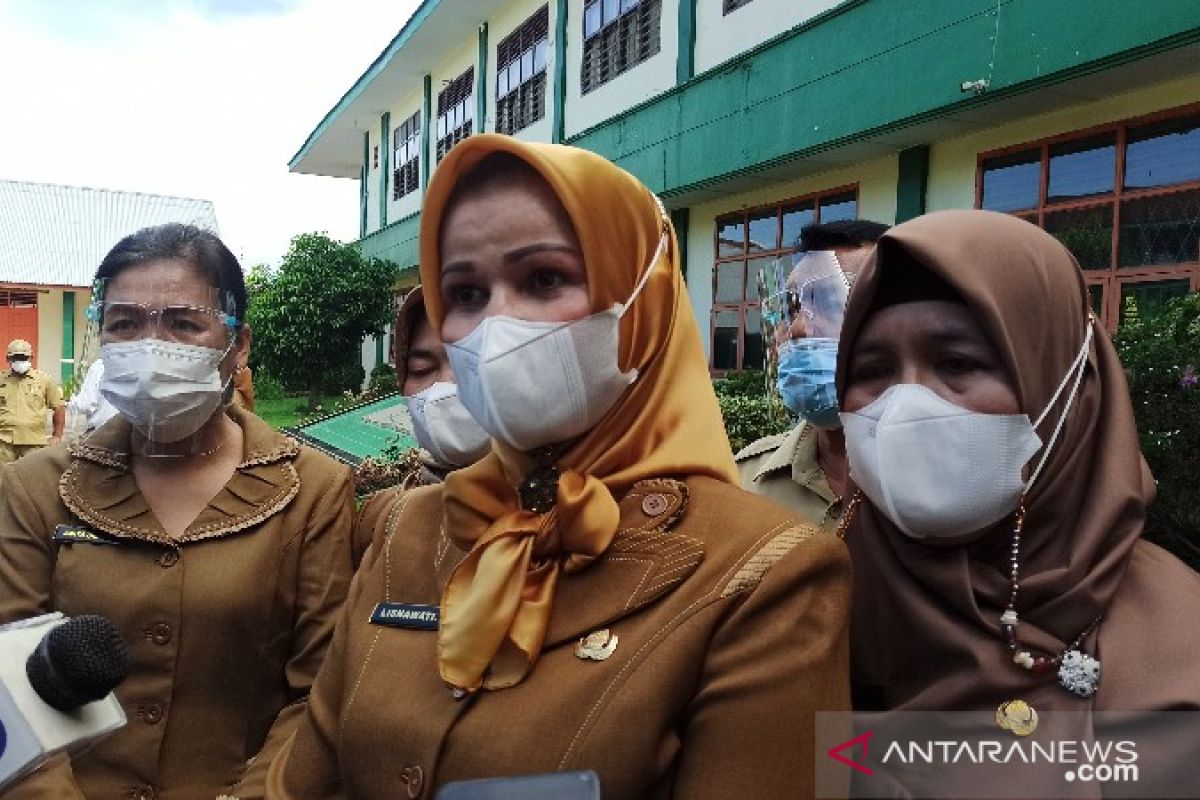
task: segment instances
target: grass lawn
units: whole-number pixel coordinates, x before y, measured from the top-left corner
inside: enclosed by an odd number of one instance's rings
[[[296,425],[307,408],[307,396],[286,396],[281,398],[269,399],[256,398],[255,405],[255,413],[277,429]],[[339,395],[329,395],[323,398],[321,405],[327,410],[332,408],[334,403],[341,399]]]

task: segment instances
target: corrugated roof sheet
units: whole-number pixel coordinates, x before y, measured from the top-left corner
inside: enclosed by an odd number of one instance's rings
[[[187,223],[218,232],[213,202],[205,200],[71,186],[0,180],[0,282],[88,287],[101,260],[119,239],[144,227],[171,222]]]

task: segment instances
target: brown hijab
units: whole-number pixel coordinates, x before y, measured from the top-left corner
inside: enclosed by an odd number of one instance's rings
[[[956,290],[995,346],[1013,382],[1023,412],[1037,419],[1081,349],[1088,324],[1095,328],[1085,373],[1053,453],[1025,500],[1027,512],[1021,544],[1018,643],[1036,655],[1056,656],[1101,613],[1104,619],[1080,648],[1101,660],[1100,690],[1090,699],[1074,697],[1059,686],[1056,673],[1034,674],[1014,663],[1001,638],[1000,623],[1010,588],[1006,562],[1012,516],[968,547],[931,547],[909,539],[864,498],[846,533],[856,572],[852,636],[852,671],[857,707],[863,710],[974,710],[1021,698],[1041,710],[1145,710],[1200,707],[1200,643],[1193,631],[1200,608],[1200,578],[1176,559],[1139,539],[1155,484],[1141,455],[1124,370],[1107,335],[1091,316],[1082,275],[1070,252],[1048,233],[1014,217],[985,211],[946,211],[926,215],[891,229],[861,272],[848,304],[840,347],[837,390],[844,396],[850,352],[866,320],[885,297],[877,297],[882,273],[919,264]],[[1066,401],[1065,391],[1037,432],[1046,443]]]

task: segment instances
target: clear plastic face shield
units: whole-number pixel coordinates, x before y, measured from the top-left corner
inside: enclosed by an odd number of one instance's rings
[[[237,357],[239,335],[233,295],[206,284],[198,272],[167,274],[160,280],[142,270],[134,280],[124,280],[125,273],[112,280],[100,281],[93,288],[93,299],[87,310],[88,326],[85,348],[95,358],[89,369],[100,368],[99,394],[133,425],[132,450],[139,455],[180,456],[206,454],[220,445],[219,431],[209,424],[230,400]]]
[[[836,428],[839,424],[834,376],[838,343],[851,281],[834,251],[797,252],[791,259],[779,259],[765,268],[760,276],[764,335],[773,346],[771,383],[789,410],[820,428]]]

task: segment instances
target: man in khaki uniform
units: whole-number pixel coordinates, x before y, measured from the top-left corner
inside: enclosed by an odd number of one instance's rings
[[[17,339],[9,343],[6,352],[9,369],[0,374],[0,464],[12,462],[32,450],[59,442],[62,437],[65,419],[64,403],[61,390],[48,374],[32,368],[33,347],[25,340]],[[46,429],[46,413],[49,409],[53,411],[53,432],[48,438]]]
[[[796,406],[783,391],[784,402],[800,417],[800,423],[787,432],[762,438],[744,448],[735,456],[743,489],[766,497],[788,508],[805,520],[831,532],[835,531],[842,515],[842,501],[848,473],[844,437],[840,427],[818,426],[805,417],[805,410]],[[798,246],[800,252],[833,251],[841,267],[851,278],[873,245],[889,229],[886,225],[865,220],[850,220],[807,226],[802,230]],[[815,334],[805,328],[801,314],[788,325],[781,325],[776,331],[776,344],[816,335],[833,335],[837,333]],[[797,290],[794,273],[788,280],[789,291]],[[831,393],[833,376],[831,372],[828,376]],[[835,327],[841,329],[839,316]]]

